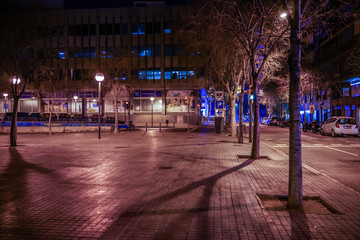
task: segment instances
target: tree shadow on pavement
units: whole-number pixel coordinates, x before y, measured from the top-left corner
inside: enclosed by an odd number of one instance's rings
[[[129,217],[139,217],[149,215],[180,214],[176,221],[170,222],[166,228],[158,230],[153,238],[156,239],[179,239],[173,234],[189,230],[189,225],[194,214],[205,212],[207,215],[210,208],[210,202],[214,186],[219,179],[245,167],[251,164],[255,160],[249,159],[241,164],[218,173],[214,175],[189,184],[184,187],[155,198],[141,204],[140,206],[144,206],[141,211],[133,209],[139,209],[139,205],[137,204],[132,205],[125,209],[119,217],[102,236],[100,239],[120,239],[118,235],[131,225]],[[170,200],[190,192],[201,187],[203,187],[202,195],[194,207],[180,210],[155,211],[156,207]],[[205,219],[200,219],[196,239],[209,239],[208,233],[209,228],[208,217]],[[181,227],[184,223],[188,225]]]
[[[300,239],[298,240],[307,239],[312,239],[308,221],[306,214],[302,211],[294,210],[289,210],[291,225],[291,239]]]
[[[9,154],[10,160],[7,166],[0,175],[0,228],[10,238],[8,239],[17,238],[14,236],[21,236],[22,232],[26,232],[26,234],[35,236],[36,234],[29,224],[25,224],[30,220],[27,218],[28,214],[27,209],[30,205],[30,201],[28,198],[28,178],[27,176],[30,171],[34,171],[39,173],[46,174],[53,172],[48,169],[35,164],[25,162],[21,155],[15,147],[9,147]],[[9,226],[9,219],[11,219],[11,223]]]

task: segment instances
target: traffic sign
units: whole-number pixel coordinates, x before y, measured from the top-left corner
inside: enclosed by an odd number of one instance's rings
[[[310,113],[314,113],[315,109],[315,106],[313,105],[309,105],[309,107]]]

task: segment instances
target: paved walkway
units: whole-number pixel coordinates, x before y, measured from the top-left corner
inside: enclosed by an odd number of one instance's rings
[[[56,134],[52,136],[38,134],[18,136],[19,147],[8,148],[8,135],[0,135],[0,239],[166,239],[360,239],[360,194],[323,174],[306,166],[303,171],[304,185],[304,196],[319,196],[341,213],[339,214],[311,214],[293,211],[273,211],[262,208],[256,194],[287,194],[288,166],[287,157],[263,144],[261,148],[261,154],[270,158],[251,161],[246,158],[237,158],[238,155],[246,156],[250,154],[250,144],[235,144],[235,139],[226,134],[215,134],[211,131],[202,131],[198,130],[190,133],[153,130],[146,132],[139,130],[115,134],[103,132],[101,141],[97,139],[97,133]]]

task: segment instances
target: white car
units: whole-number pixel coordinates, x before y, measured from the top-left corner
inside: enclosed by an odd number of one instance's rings
[[[330,117],[321,127],[320,131],[321,135],[330,134],[334,137],[338,135],[352,135],[357,138],[359,132],[358,125],[355,120],[354,118],[349,117],[337,116],[333,116],[335,117]]]

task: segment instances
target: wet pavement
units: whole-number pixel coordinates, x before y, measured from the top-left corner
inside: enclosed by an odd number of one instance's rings
[[[240,145],[226,133],[218,134],[200,129],[192,133],[150,130],[146,133],[140,130],[132,131],[124,131],[117,134],[105,132],[99,141],[97,133],[68,133],[51,135],[39,134],[26,134],[18,136],[18,147],[9,147],[9,136],[0,134],[0,239],[312,239],[360,239],[360,193],[347,187],[323,173],[305,166],[303,173],[304,181],[304,196],[319,196],[341,214],[319,214],[290,211],[273,211],[264,209],[256,194],[287,194],[288,159],[284,154],[266,145],[261,146],[261,155],[269,157],[253,161],[238,156],[245,156],[250,154],[251,147],[248,143]]]

